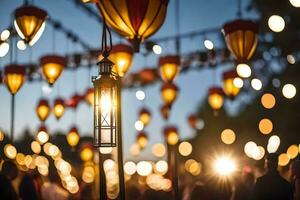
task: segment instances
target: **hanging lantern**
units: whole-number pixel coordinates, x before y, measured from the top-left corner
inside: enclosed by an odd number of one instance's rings
[[[44,99],[40,99],[40,100],[37,106],[36,110],[37,116],[38,116],[40,120],[44,122],[48,117],[50,112],[50,108],[49,105],[48,100]]]
[[[170,105],[172,105],[176,99],[178,90],[179,90],[177,86],[173,83],[163,83],[162,87],[161,88],[161,95],[165,103],[165,104]]]
[[[78,105],[79,104],[83,97],[80,95],[76,93],[70,98],[71,99],[66,100],[65,105],[68,107],[75,109]]]
[[[198,120],[198,117],[194,114],[192,114],[188,116],[188,124],[189,124],[191,128],[196,129]]]
[[[92,144],[88,142],[89,143],[83,143],[81,146],[80,153],[80,157],[83,162],[87,162],[92,160],[94,155],[93,149],[93,145]]]
[[[114,64],[115,64],[113,67],[113,71],[119,75],[121,77],[125,76],[126,72],[128,71],[131,66],[132,61],[133,57],[133,50],[130,46],[123,44],[117,44],[112,47],[112,50],[109,57]]]
[[[26,5],[21,7],[20,7],[15,10],[15,16],[14,25],[17,32],[20,37],[27,43],[31,46],[38,41],[38,40],[41,36],[45,28],[46,22],[47,12],[41,9],[34,6]]]
[[[160,28],[164,21],[166,15],[168,0],[154,0],[148,1],[134,0],[126,1],[112,0],[110,1],[98,1],[98,7],[102,15],[105,19],[108,24],[117,32],[121,35],[129,39],[132,43],[135,51],[139,51],[139,43],[152,35]]]
[[[144,107],[144,108],[141,109],[139,113],[139,120],[143,122],[144,126],[146,126],[150,123],[151,119],[151,113],[148,109]]]
[[[248,61],[252,56],[256,48],[258,40],[258,24],[249,20],[235,20],[224,25],[222,32],[223,32],[225,38],[226,44],[228,48],[235,57],[239,64],[240,63],[244,63]]]
[[[170,55],[162,57],[159,60],[160,71],[161,77],[165,82],[171,82],[175,79],[179,72],[180,61],[180,57],[177,55]]]
[[[66,58],[58,55],[46,55],[48,56],[43,56],[40,60],[40,65],[41,63],[43,75],[44,77],[50,85],[53,85],[57,79],[58,79],[62,72],[64,68],[67,64],[67,62]]]
[[[103,58],[99,63],[99,76],[95,77],[94,76],[92,80],[94,85],[95,92],[94,99],[94,147],[116,147],[116,135],[119,128],[117,126],[120,112],[119,108],[120,102],[119,98],[120,90],[120,80],[119,76],[112,71],[113,64],[108,58]]]
[[[148,142],[148,138],[147,134],[143,131],[141,132],[139,132],[137,136],[137,140],[136,138],[137,143],[140,147],[142,149],[146,147],[144,146],[146,146]]]
[[[163,104],[160,108],[160,112],[162,116],[165,120],[168,120],[171,108],[171,106],[166,104],[164,106]]]
[[[179,140],[179,136],[177,128],[174,126],[169,126],[164,129],[164,134],[166,142],[170,145],[175,145],[177,144]]]
[[[216,111],[220,109],[223,105],[224,100],[223,97],[223,92],[222,88],[218,87],[213,87],[209,89],[209,91],[208,102],[212,109]]]
[[[88,88],[86,91],[85,95],[85,99],[88,104],[92,106],[93,104],[94,106],[94,88]]]
[[[59,120],[64,113],[65,109],[64,100],[60,98],[56,98],[58,99],[55,99],[53,108],[53,112],[57,120]]]
[[[78,128],[77,130],[76,126],[73,126],[70,130],[66,137],[68,143],[72,148],[76,146],[77,146],[78,143],[80,139],[80,137],[78,133]]]
[[[240,88],[235,85],[234,82],[235,78],[237,78],[239,77],[236,71],[237,70],[232,70],[223,73],[223,88],[225,93],[229,98],[233,100],[238,94],[240,90]]]
[[[9,65],[5,67],[4,72],[5,76],[4,81],[6,84],[8,89],[12,95],[16,94],[22,86],[25,80],[25,76],[26,72],[24,67],[19,65]]]
[[[158,79],[159,75],[158,77],[157,70],[154,68],[143,68],[140,72],[139,70],[138,76],[140,80],[142,85],[153,83],[154,81]]]

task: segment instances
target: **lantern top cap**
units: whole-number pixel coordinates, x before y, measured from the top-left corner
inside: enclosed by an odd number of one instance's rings
[[[67,64],[67,60],[64,56],[56,55],[46,55],[40,58],[40,64],[43,65],[49,63],[55,63],[59,64],[63,66],[66,66]]]
[[[209,88],[209,94],[218,94],[223,95],[224,93],[222,88],[220,87],[213,87]]]
[[[131,54],[135,53],[134,52],[133,48],[130,46],[125,44],[119,43],[121,44],[117,44],[112,46],[112,50],[111,50],[110,54],[121,52],[125,52]]]
[[[81,149],[80,147],[81,151],[86,148],[94,149],[92,148],[94,147],[93,144],[90,142],[83,142],[81,145]]]
[[[86,92],[86,96],[88,94],[94,93],[94,88],[87,88]]]
[[[138,132],[137,138],[138,137],[139,138],[140,137],[144,137],[148,138],[147,133],[145,131],[142,131]]]
[[[144,107],[140,110],[140,114],[141,114],[145,113],[150,114],[150,112],[148,108]]]
[[[167,56],[160,57],[159,60],[159,65],[163,65],[167,63],[171,63],[173,64],[180,65],[180,56],[178,55],[165,55]]]
[[[176,126],[168,126],[164,128],[163,132],[166,137],[169,133],[174,132],[178,134],[178,130]]]
[[[15,17],[17,18],[25,15],[26,16],[34,16],[43,20],[47,17],[47,12],[44,10],[34,6],[30,5],[25,5],[20,7],[15,10]]]
[[[48,101],[49,100],[43,98],[39,100],[38,106],[45,105],[45,106],[49,106]]]
[[[161,88],[161,91],[168,89],[172,89],[177,91],[180,89],[173,83],[166,82],[165,84],[164,82]]]
[[[76,126],[74,125],[73,125],[70,130],[69,133],[71,132],[75,132],[78,133],[78,130]]]
[[[54,102],[54,104],[64,104],[64,100],[61,98],[56,98]]]
[[[46,126],[42,124],[43,125],[40,125],[39,129],[38,127],[38,132],[45,131],[43,132],[47,132],[47,127]]]
[[[24,75],[26,74],[26,70],[25,67],[24,67],[21,65],[16,64],[13,64],[6,66],[4,70],[4,73],[5,75],[10,74],[20,74]]]
[[[246,30],[252,31],[256,33],[258,33],[258,24],[256,22],[249,20],[245,20],[239,19],[237,20],[236,20],[226,23],[223,27],[222,31],[224,35],[230,34],[230,33],[241,30],[244,31],[248,31]]]
[[[231,71],[227,71],[223,73],[223,79],[235,78],[239,76],[238,75],[236,71],[237,70],[229,70]]]

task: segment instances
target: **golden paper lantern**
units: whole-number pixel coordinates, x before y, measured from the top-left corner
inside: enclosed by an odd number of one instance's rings
[[[78,133],[78,130],[74,125],[70,130],[66,137],[68,143],[71,147],[75,147],[78,143],[80,139],[80,137]]]
[[[86,91],[85,95],[85,99],[88,104],[90,105],[94,105],[94,88],[88,88]]]
[[[14,25],[19,36],[27,43],[32,46],[40,37],[42,34],[45,28],[46,22],[47,12],[41,9],[34,6],[26,5],[21,7],[20,7],[15,10],[15,16]]]
[[[142,149],[146,146],[148,142],[148,138],[147,134],[143,131],[141,132],[139,132],[137,136],[137,140],[136,138],[137,143],[140,147]]]
[[[22,86],[25,80],[25,76],[26,72],[24,67],[19,65],[9,65],[5,67],[4,71],[5,77],[4,82],[5,82],[8,89],[12,95],[16,94]]]
[[[180,61],[180,57],[177,55],[170,55],[162,57],[159,60],[160,71],[161,77],[165,82],[171,82],[175,79],[179,72]]]
[[[60,98],[56,98],[58,99],[55,99],[53,108],[53,112],[57,120],[59,120],[64,113],[65,109],[64,100]]]
[[[60,76],[64,68],[67,64],[67,62],[66,58],[58,55],[46,55],[48,56],[43,56],[40,60],[40,65],[41,63],[43,75],[44,77],[50,85],[53,85],[55,82]]]
[[[160,28],[164,21],[166,15],[168,0],[153,0],[145,1],[137,0],[123,1],[116,0],[106,1],[102,1],[98,0],[98,7],[102,15],[105,19],[109,26],[110,26],[117,32],[121,35],[129,39],[132,43],[134,47],[135,51],[139,51],[139,46],[140,42],[148,38],[156,32]]]
[[[174,126],[169,126],[164,129],[164,133],[165,139],[169,145],[175,145],[177,144],[179,140],[179,136],[177,128]]]
[[[87,162],[92,160],[94,155],[93,149],[93,145],[90,143],[84,143],[81,147],[80,153],[80,157],[82,161]]]
[[[114,64],[113,68],[113,72],[118,73],[119,76],[123,77],[129,69],[131,66],[132,61],[133,57],[133,50],[130,46],[123,44],[117,44],[112,47],[112,51],[110,53],[109,57]]]
[[[146,126],[150,123],[151,119],[151,112],[146,108],[142,108],[139,113],[139,120],[143,122],[144,126]]]
[[[235,70],[231,70],[223,73],[223,89],[225,93],[229,98],[233,100],[238,94],[240,90],[241,89],[234,84],[234,79],[238,77],[238,75],[236,71]]]
[[[161,88],[161,95],[165,104],[168,105],[172,105],[176,99],[178,90],[179,90],[177,86],[175,84],[171,83],[163,83],[162,87]]]
[[[160,112],[162,116],[165,120],[168,120],[171,108],[171,105],[170,105],[165,104],[160,107]]]
[[[225,38],[226,44],[228,48],[235,57],[239,64],[240,63],[244,63],[248,61],[252,56],[256,48],[258,40],[258,24],[249,20],[235,20],[224,25],[222,32],[223,32]]]
[[[40,99],[40,100],[37,106],[36,111],[37,115],[41,121],[45,121],[48,117],[50,113],[50,109],[49,105],[48,100],[44,99]]]
[[[224,100],[223,96],[223,92],[222,88],[218,87],[213,87],[209,89],[209,91],[208,102],[212,109],[216,111],[220,109],[223,105]]]

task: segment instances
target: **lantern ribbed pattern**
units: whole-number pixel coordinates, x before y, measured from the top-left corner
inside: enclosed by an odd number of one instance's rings
[[[124,44],[117,44],[112,47],[112,50],[109,57],[114,64],[113,69],[113,70],[116,74],[117,72],[119,76],[123,77],[129,69],[131,66],[132,61],[133,57],[133,51],[132,47],[129,46]]]
[[[214,110],[218,110],[223,106],[224,100],[223,96],[223,92],[222,88],[218,87],[213,87],[209,89],[209,91],[208,102],[212,109]]]
[[[60,76],[64,68],[67,64],[66,58],[58,55],[45,55],[47,56],[43,56],[40,60],[40,63],[42,67],[42,70],[44,78],[45,78],[50,85],[53,85],[55,82]]]
[[[238,77],[236,70],[232,70],[223,73],[223,89],[225,93],[230,99],[234,99],[238,94],[240,90],[240,88],[236,87],[236,85],[234,83],[234,79]]]
[[[165,82],[171,82],[175,79],[179,72],[180,61],[180,57],[176,55],[170,55],[162,57],[159,60],[160,71],[161,77]]]
[[[6,83],[7,87],[11,94],[16,94],[22,86],[25,80],[25,76],[26,72],[24,67],[19,65],[10,65],[5,67],[4,72],[5,76],[4,81]]]

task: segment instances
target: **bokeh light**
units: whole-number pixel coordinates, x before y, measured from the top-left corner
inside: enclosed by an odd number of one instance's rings
[[[289,64],[295,64],[296,60],[294,56],[290,54],[288,55],[287,56],[287,60]]]
[[[249,65],[248,65],[244,63],[240,63],[242,64],[238,64],[236,68],[236,70],[239,76],[243,78],[249,78],[251,76],[252,72],[252,71]]]
[[[160,143],[156,143],[158,144],[154,144],[152,148],[152,154],[157,157],[163,157],[165,155],[166,151],[165,145]]]
[[[14,159],[16,157],[17,153],[17,152],[16,148],[12,145],[10,144],[6,144],[4,147],[4,153],[6,157],[10,159]]]
[[[260,119],[259,125],[259,129],[261,133],[266,135],[267,134],[271,133],[273,129],[273,124],[271,120],[269,119],[265,118],[261,120]]]
[[[258,91],[262,89],[262,84],[261,80],[260,80],[256,78],[255,78],[251,80],[251,85],[253,89]]]
[[[285,22],[283,18],[281,16],[277,15],[273,15],[269,17],[268,22],[269,28],[274,32],[280,32],[284,30],[285,26]]]
[[[221,134],[221,138],[222,142],[224,142],[226,144],[230,144],[234,143],[234,142],[236,138],[236,136],[233,130],[229,129],[224,129],[226,130],[223,130]]]
[[[10,35],[10,31],[6,29],[1,32],[1,36],[0,37],[2,41],[4,41],[8,39]]]
[[[238,88],[242,88],[244,84],[243,78],[242,80],[240,77],[235,77],[237,78],[234,78],[233,82],[234,86],[236,86]]]
[[[146,96],[144,91],[140,90],[136,91],[136,98],[141,101],[145,99]]]
[[[285,84],[282,89],[282,93],[285,98],[290,99],[294,98],[296,94],[297,90],[296,92],[296,87],[292,84]]]
[[[204,41],[204,45],[208,50],[212,50],[214,47],[214,45],[212,41],[207,39]]]
[[[168,169],[168,163],[166,161],[162,160],[161,160],[157,162],[156,161],[155,167],[155,171],[160,174],[163,175],[167,173]]]
[[[32,141],[31,144],[31,149],[35,154],[39,154],[41,151],[41,147],[40,143],[36,141]]]
[[[147,175],[151,174],[152,170],[152,164],[150,162],[146,161],[140,161],[139,163],[138,161],[137,168],[137,173],[141,176],[149,176]]]
[[[222,156],[218,158],[214,161],[214,168],[215,172],[221,176],[228,176],[232,174],[237,169],[235,161],[231,158],[223,155],[224,156]]]
[[[292,6],[295,6],[293,7],[299,8],[300,6],[300,0],[289,0]]]
[[[261,98],[261,102],[264,108],[269,109],[271,109],[275,106],[276,102],[276,101],[275,97],[271,94],[269,93],[264,94]]]
[[[287,153],[286,154],[288,155],[289,159],[293,159],[297,157],[299,153],[299,151],[298,146],[294,144],[295,145],[291,145],[287,150]]]
[[[134,125],[136,130],[138,131],[142,131],[144,128],[144,123],[142,121],[138,120],[137,120]]]
[[[131,161],[129,161],[125,163],[124,166],[124,171],[127,175],[131,175],[135,174],[135,173],[137,169],[137,167],[135,163]]]
[[[181,142],[178,147],[179,153],[183,156],[188,156],[192,153],[192,149],[193,149],[191,144],[189,142],[183,141],[185,142]]]
[[[288,164],[290,160],[287,154],[283,153],[281,154],[280,154],[278,158],[278,162],[279,166],[284,166],[288,165]]]
[[[155,54],[160,55],[162,52],[162,47],[160,45],[156,44],[154,45],[153,45],[152,49]]]

